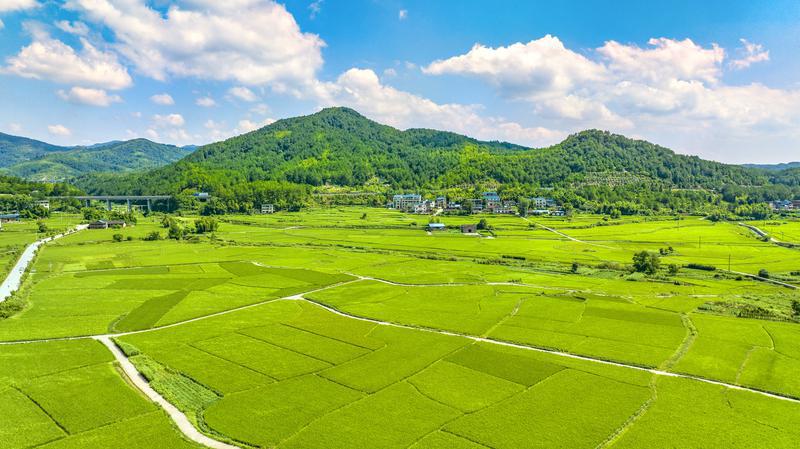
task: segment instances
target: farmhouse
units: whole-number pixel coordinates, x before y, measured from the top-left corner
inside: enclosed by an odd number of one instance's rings
[[[550,198],[540,197],[536,197],[531,199],[531,203],[535,208],[539,209],[543,209],[554,206],[556,204],[554,200]]]
[[[465,225],[461,225],[461,232],[464,233],[472,234],[477,233],[477,224],[463,224]]]
[[[441,231],[446,229],[446,228],[445,224],[441,223],[429,223],[426,228],[430,231]]]
[[[393,196],[392,208],[403,211],[410,212],[415,210],[422,202],[421,195],[417,194],[398,194]]]
[[[447,198],[443,196],[442,196],[435,198],[435,207],[438,209],[446,209],[448,205]]]
[[[8,213],[6,214],[0,214],[0,222],[19,221],[20,219],[20,214],[18,213]]]
[[[109,226],[107,221],[101,220],[96,221],[92,222],[88,225],[88,229],[108,229]]]
[[[107,226],[110,228],[114,228],[115,229],[120,228],[124,228],[126,227],[126,223],[125,221],[117,220],[112,220],[107,222]]]
[[[471,207],[470,211],[474,212],[478,212],[482,211],[484,207],[483,204],[483,200],[481,199],[466,199],[465,203],[470,205]]]
[[[261,206],[260,213],[263,214],[272,214],[276,211],[273,204],[262,204]]]
[[[486,192],[482,194],[485,208],[491,211],[495,211],[495,209],[500,208],[502,204],[501,203],[501,199],[499,195],[495,192]]]

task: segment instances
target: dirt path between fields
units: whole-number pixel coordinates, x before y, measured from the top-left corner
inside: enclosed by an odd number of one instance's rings
[[[573,237],[555,229],[546,226],[538,222],[532,221],[525,217],[520,217],[526,221],[542,228],[550,232],[558,235],[572,241],[593,246],[601,247],[606,249],[613,250],[614,248],[608,246],[582,240]]]
[[[239,447],[218,441],[208,437],[197,430],[185,415],[178,409],[152,388],[149,383],[138,371],[123,352],[116,345],[108,336],[93,337],[93,339],[105,345],[114,356],[125,374],[134,386],[142,392],[146,397],[160,406],[170,417],[177,426],[180,431],[190,440],[213,449],[240,449]]]
[[[35,258],[38,249],[43,245],[47,243],[73,233],[87,228],[89,225],[79,225],[75,228],[60,234],[38,240],[28,245],[21,254],[16,263],[0,286],[0,304],[8,299],[21,285],[24,274]]]

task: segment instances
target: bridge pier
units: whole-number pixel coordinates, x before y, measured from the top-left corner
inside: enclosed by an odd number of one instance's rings
[[[127,199],[127,209],[130,214],[132,210],[131,201],[130,199]]]
[[[112,210],[112,204],[110,199],[105,200],[107,201],[107,210],[110,211]]]
[[[151,209],[151,201],[149,198],[145,201],[147,201],[147,210],[149,214],[152,210]]]

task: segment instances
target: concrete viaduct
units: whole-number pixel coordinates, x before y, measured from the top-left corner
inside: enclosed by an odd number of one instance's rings
[[[108,210],[112,210],[112,203],[117,202],[126,202],[129,213],[132,209],[133,202],[146,202],[147,210],[151,211],[152,201],[168,201],[172,199],[172,196],[164,195],[89,195],[85,196],[66,196],[50,197],[51,200],[66,200],[73,199],[81,201],[85,203],[86,207],[89,207],[91,201],[105,201]]]

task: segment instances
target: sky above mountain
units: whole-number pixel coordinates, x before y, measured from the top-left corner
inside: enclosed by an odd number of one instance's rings
[[[80,144],[138,137],[182,145],[208,143],[260,127],[280,118],[311,113],[327,106],[349,106],[375,120],[401,128],[424,127],[454,131],[485,140],[504,140],[532,146],[546,146],[582,129],[597,128],[653,141],[684,153],[727,162],[783,162],[800,158],[800,1],[618,1],[561,1],[291,0],[283,4],[267,0],[65,0],[0,0],[0,131],[63,144]]]

